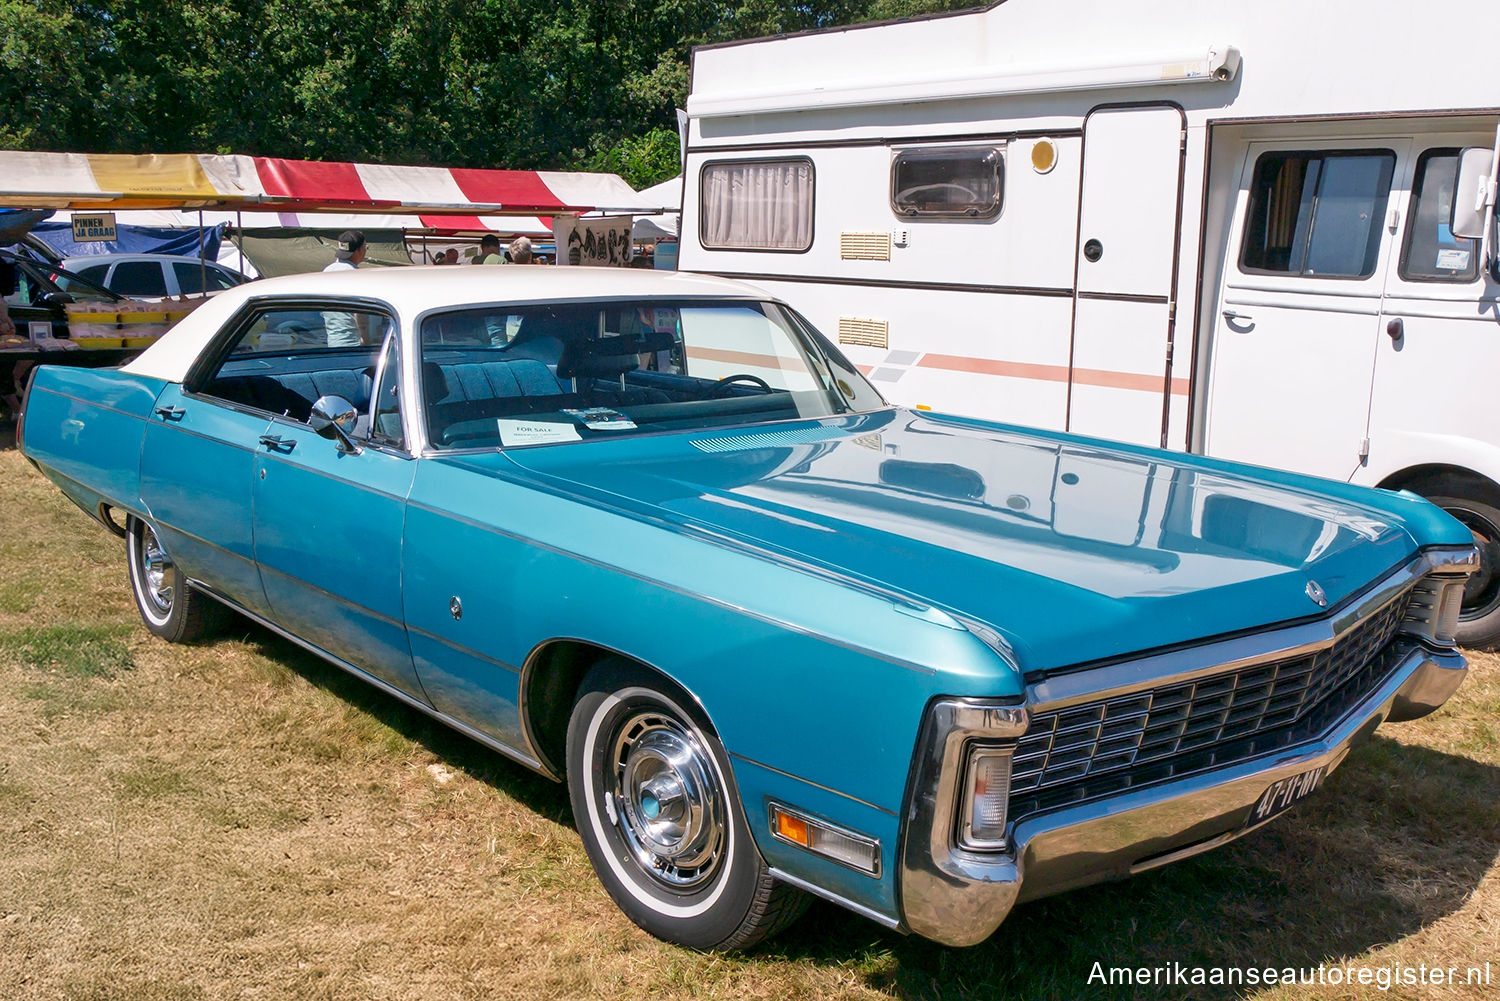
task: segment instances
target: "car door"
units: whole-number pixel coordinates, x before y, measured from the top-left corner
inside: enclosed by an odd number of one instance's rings
[[[326,324],[338,312],[357,323],[368,337],[383,337],[381,348],[314,350],[313,361],[328,360],[328,366],[284,374],[282,380],[300,388],[304,397],[339,397],[362,414],[350,437],[353,447],[315,432],[304,413],[275,416],[258,442],[252,483],[254,551],[273,620],[295,636],[415,698],[427,701],[415,673],[404,621],[401,586],[402,540],[407,503],[417,463],[407,450],[398,391],[400,366],[398,337],[387,316],[364,308],[320,311]],[[361,370],[360,354],[369,353],[370,367]]]
[[[1396,470],[1432,461],[1434,443],[1482,442],[1491,449],[1500,444],[1500,435],[1495,429],[1493,401],[1482,391],[1433,392],[1433,387],[1450,385],[1474,374],[1500,371],[1500,287],[1482,269],[1478,240],[1454,238],[1449,227],[1459,151],[1468,146],[1490,146],[1495,139],[1491,131],[1439,133],[1419,136],[1410,183],[1402,193],[1406,208],[1398,252],[1391,257],[1375,358],[1375,376],[1368,433],[1371,450],[1369,473],[1376,480]]]
[[[201,384],[196,389],[171,383],[159,397],[145,433],[141,458],[141,496],[167,554],[186,574],[254,614],[270,614],[254,558],[251,518],[251,487],[258,441],[270,424],[270,414],[249,398],[230,398]],[[230,326],[237,332],[255,322],[251,311]]]
[[[1212,346],[1211,378],[1205,445],[1210,455],[1347,480],[1359,466],[1363,457],[1387,263],[1391,253],[1391,192],[1405,163],[1408,138],[1251,143],[1246,153]]]

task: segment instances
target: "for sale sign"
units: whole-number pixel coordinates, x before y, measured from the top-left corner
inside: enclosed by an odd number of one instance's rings
[[[83,214],[75,213],[72,218],[73,241],[78,243],[87,242],[112,242],[118,240],[115,213],[103,213]]]

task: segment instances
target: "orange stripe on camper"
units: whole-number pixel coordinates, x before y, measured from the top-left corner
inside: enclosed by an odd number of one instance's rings
[[[1004,361],[927,353],[917,363],[918,367],[1044,381],[1068,383],[1071,370],[1066,366]],[[1071,371],[1072,381],[1078,384],[1159,393],[1163,382],[1160,376],[1078,368]],[[1171,394],[1185,396],[1188,392],[1188,379],[1174,378],[1171,383]]]
[[[197,156],[192,154],[88,154],[87,159],[96,182],[103,192],[122,192],[126,197],[147,199],[164,197],[212,200],[222,195],[207,177]]]

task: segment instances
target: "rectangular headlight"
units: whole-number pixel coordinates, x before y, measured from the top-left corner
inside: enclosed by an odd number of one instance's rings
[[[1005,837],[1013,748],[975,745],[969,751],[964,781],[964,798],[959,820],[959,844],[964,848],[983,851],[1006,848]]]

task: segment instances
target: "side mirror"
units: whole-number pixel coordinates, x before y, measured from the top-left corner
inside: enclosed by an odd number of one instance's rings
[[[340,451],[357,454],[360,450],[351,437],[357,424],[358,412],[354,405],[342,397],[331,395],[321,397],[313,404],[308,424],[320,436],[338,443]]]
[[[1451,229],[1454,236],[1460,238],[1483,239],[1487,220],[1492,217],[1493,205],[1494,155],[1491,149],[1473,147],[1461,151],[1453,200]]]

